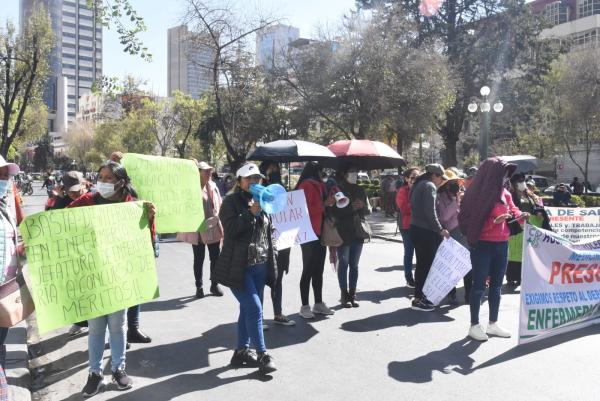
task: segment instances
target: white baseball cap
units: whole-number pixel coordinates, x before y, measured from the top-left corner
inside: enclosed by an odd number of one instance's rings
[[[210,170],[215,169],[207,163],[208,162],[202,161],[198,163],[197,166],[199,170]]]
[[[247,177],[257,175],[263,177],[261,178],[265,178],[266,177],[262,174],[261,174],[259,169],[258,166],[252,163],[247,163],[238,169],[236,173],[236,177],[238,178],[243,177]]]
[[[9,175],[13,176],[17,175],[20,171],[20,169],[18,165],[13,163],[9,163],[3,158],[5,157],[0,156],[0,168],[3,167],[8,167],[8,171]]]

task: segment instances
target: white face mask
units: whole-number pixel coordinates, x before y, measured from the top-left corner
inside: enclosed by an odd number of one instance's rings
[[[358,179],[358,173],[356,172],[348,172],[347,175],[347,179],[346,177],[347,182],[352,184],[356,184]]]
[[[114,188],[114,184],[110,183],[97,182],[96,187],[97,191],[104,199],[110,198],[115,195],[116,192]]]
[[[527,187],[526,186],[525,182],[519,182],[517,185],[517,189],[520,191],[525,191]]]

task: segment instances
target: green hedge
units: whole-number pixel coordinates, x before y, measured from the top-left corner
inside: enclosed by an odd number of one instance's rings
[[[576,204],[578,208],[579,207],[586,207],[586,204],[582,197],[577,195],[572,195],[571,198],[571,202]]]
[[[581,197],[586,207],[600,207],[600,196],[584,195],[581,196]]]

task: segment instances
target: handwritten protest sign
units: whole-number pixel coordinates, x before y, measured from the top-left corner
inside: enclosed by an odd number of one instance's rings
[[[423,288],[423,292],[428,300],[437,306],[450,291],[471,269],[470,255],[469,250],[453,239],[450,238],[443,241],[439,247]]]
[[[274,228],[275,228],[275,236],[277,243],[277,249],[285,249],[295,245],[317,240],[317,237],[313,231],[309,215],[305,196],[303,190],[297,190],[286,193],[288,200],[286,206],[281,212],[271,215]]]
[[[557,234],[573,242],[587,241],[594,239],[600,239],[600,207],[590,208],[574,208],[546,207],[552,229]]]
[[[36,307],[36,313],[39,330],[43,333],[62,326],[115,312],[150,300],[158,296],[158,287],[154,255],[148,221],[142,202],[128,202],[116,204],[57,210],[35,214],[26,218],[19,227],[26,246],[26,251],[32,286],[31,291]]]
[[[123,156],[122,163],[127,171],[138,194],[140,199],[151,201],[156,207],[156,215],[155,220],[157,233],[195,232],[199,230],[204,218],[203,204],[201,194],[199,173],[196,165],[193,161],[188,160],[128,153]]]
[[[575,244],[558,236],[554,233],[531,225],[526,225],[524,235],[524,255],[522,273],[519,336],[519,344],[527,343],[594,324],[600,323],[600,240]]]

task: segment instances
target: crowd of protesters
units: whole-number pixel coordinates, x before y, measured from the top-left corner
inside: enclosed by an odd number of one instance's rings
[[[498,324],[502,284],[506,275],[509,285],[520,285],[522,250],[522,234],[519,230],[524,221],[549,229],[549,221],[542,204],[523,174],[515,172],[516,166],[494,157],[484,161],[480,167],[467,170],[467,176],[461,176],[456,169],[446,169],[438,164],[429,164],[423,169],[409,168],[404,171],[399,184],[389,176],[382,181],[383,211],[387,216],[397,216],[404,249],[403,267],[406,287],[415,288],[411,309],[428,313],[436,309],[422,291],[438,247],[444,239],[452,238],[470,250],[472,269],[464,278],[464,301],[470,308],[469,337],[484,342],[489,336],[510,337],[510,333]],[[178,239],[191,244],[193,257],[191,262],[197,299],[205,298],[203,263],[208,250],[210,293],[214,296],[224,296],[223,286],[228,287],[238,303],[237,339],[231,359],[231,365],[255,367],[265,374],[276,371],[273,357],[268,353],[263,331],[267,326],[263,321],[264,286],[269,286],[274,313],[273,323],[291,327],[297,324],[283,313],[284,276],[290,269],[290,249],[277,250],[272,219],[252,197],[252,185],[282,184],[281,167],[276,161],[263,161],[260,166],[250,163],[243,164],[235,173],[221,176],[206,161],[197,162],[205,220],[199,232],[178,234]],[[357,291],[361,253],[370,231],[365,217],[372,211],[364,188],[358,185],[358,171],[355,165],[344,165],[329,176],[317,162],[307,162],[294,189],[304,190],[311,226],[318,239],[301,244],[302,270],[300,281],[299,315],[305,319],[314,319],[316,315],[334,315],[334,310],[323,299],[323,275],[327,252],[323,222],[328,218],[333,220],[341,241],[336,247],[329,247],[330,259],[336,264],[341,306],[345,308],[359,307]],[[82,391],[84,397],[94,396],[104,385],[101,366],[107,328],[111,354],[111,375],[119,390],[131,389],[133,381],[125,372],[126,350],[130,343],[147,343],[153,340],[140,329],[140,305],[74,324],[69,330],[69,335],[88,334],[89,375]],[[138,195],[125,169],[120,163],[123,154],[115,151],[93,176],[95,183],[76,171],[66,172],[59,182],[49,174],[42,185],[49,193],[48,210],[137,201]],[[1,253],[2,282],[6,282],[20,271],[23,253],[17,242],[17,225],[23,217],[11,180],[19,171],[19,167],[0,158],[0,238],[6,239]],[[486,327],[480,324],[478,315],[485,288],[489,289],[489,319]],[[145,201],[152,230],[150,240],[155,247],[157,240],[153,226],[154,206]],[[450,304],[459,305],[455,289],[449,293]],[[0,328],[0,344],[4,343],[9,328]],[[348,202],[337,204],[336,191],[343,194]],[[0,351],[0,363],[4,367],[5,349],[3,345]],[[7,384],[0,368],[0,387]],[[559,185],[557,190],[559,198],[567,189]],[[573,184],[575,192],[582,190],[576,179]],[[413,270],[413,254],[417,262]]]

